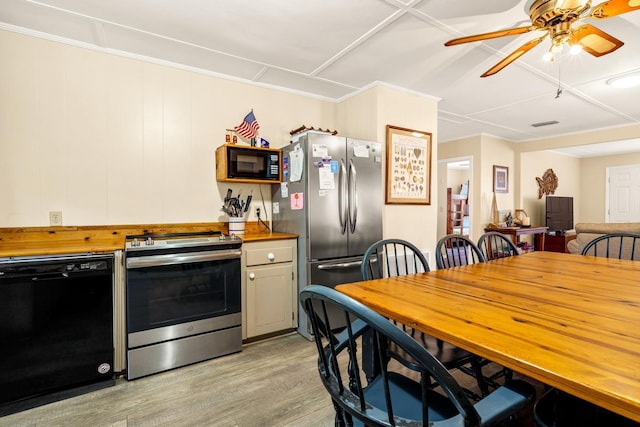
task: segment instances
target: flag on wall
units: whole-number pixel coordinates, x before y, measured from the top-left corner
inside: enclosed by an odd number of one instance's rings
[[[252,111],[246,115],[243,121],[240,125],[234,127],[235,131],[240,135],[245,138],[254,138],[260,126],[255,117]]]

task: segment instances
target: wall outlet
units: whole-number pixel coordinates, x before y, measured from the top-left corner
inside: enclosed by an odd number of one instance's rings
[[[62,212],[60,211],[49,211],[50,226],[61,226],[63,225],[62,216]]]

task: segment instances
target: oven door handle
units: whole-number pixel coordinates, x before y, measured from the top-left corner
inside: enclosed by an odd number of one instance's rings
[[[126,260],[126,269],[132,269],[168,265],[183,264],[196,262],[224,260],[241,258],[242,250],[223,250],[217,251],[196,252],[146,256],[130,258]]]

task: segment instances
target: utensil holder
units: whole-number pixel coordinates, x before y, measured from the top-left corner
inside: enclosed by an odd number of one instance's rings
[[[245,226],[246,222],[244,217],[229,217],[229,234],[242,235],[246,234],[245,233]]]

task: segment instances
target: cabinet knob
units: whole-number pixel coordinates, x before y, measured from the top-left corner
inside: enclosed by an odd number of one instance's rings
[[[249,275],[249,279],[252,280],[256,279],[255,278],[255,273],[250,273]]]
[[[273,253],[268,253],[267,258],[271,261],[273,261],[275,258],[275,254]]]

